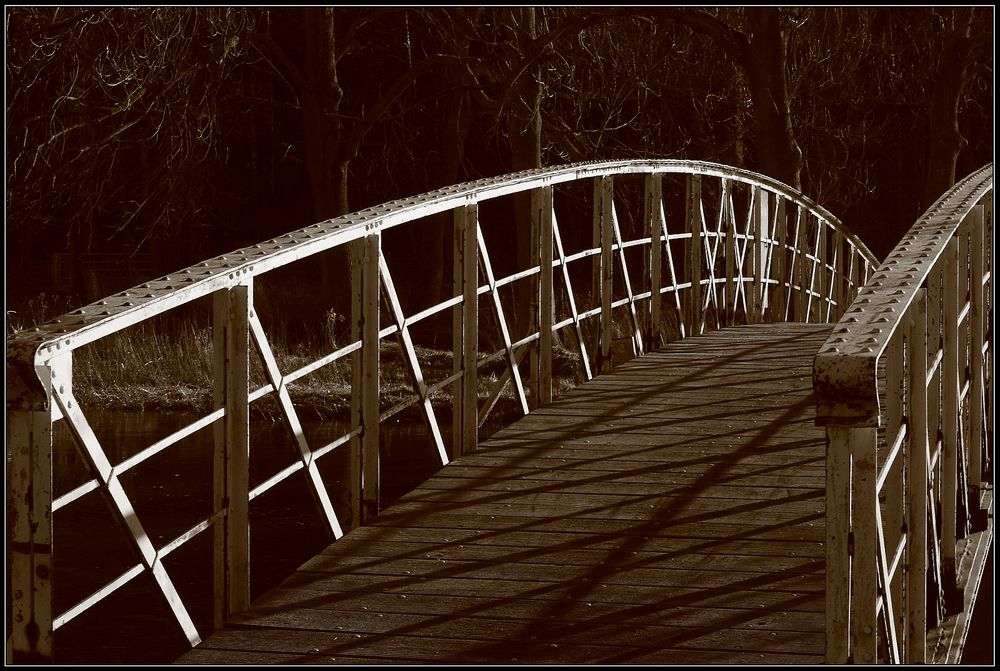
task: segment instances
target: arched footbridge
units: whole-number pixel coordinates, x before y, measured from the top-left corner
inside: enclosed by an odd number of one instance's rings
[[[958,662],[992,540],[992,165],[970,174],[929,208],[882,263],[830,213],[795,190],[761,175],[714,163],[650,160],[575,164],[465,183],[333,219],[215,258],[107,298],[8,339],[9,661],[58,661],[60,629],[137,579],[152,580],[188,650],[182,663],[662,663]],[[196,308],[211,314],[212,410],[155,443],[120,454],[99,437],[74,395],[74,351],[153,319]],[[306,267],[334,247],[350,250],[343,282],[351,291],[350,335],[292,370],[281,370],[272,348],[276,326],[260,316],[256,300],[271,277]],[[251,508],[289,481],[311,492],[331,543],[281,583],[250,601]],[[143,519],[153,505],[123,484],[131,470],[168,457],[185,438],[210,433],[211,493],[206,514],[178,522],[183,530],[167,538],[149,534]],[[66,605],[51,569],[62,548],[52,516],[94,497],[107,502],[132,550],[120,570]],[[441,469],[388,506],[381,491],[380,433],[403,412],[418,412]],[[304,429],[293,391],[318,371],[337,364],[349,371],[351,418],[339,435],[318,440]],[[434,275],[391,237],[421,235],[435,227],[449,245],[446,299],[418,306],[403,285]],[[251,407],[266,398],[277,407],[294,445],[282,467],[252,477]],[[209,615],[199,615],[178,585],[171,555],[199,542],[208,547]],[[450,323],[450,364],[435,380],[422,365],[417,330],[430,322]],[[58,492],[53,435],[67,428],[89,476]],[[384,386],[390,364],[408,371],[411,394],[389,398]],[[481,439],[492,411],[506,402],[522,417]],[[570,362],[581,384],[559,394],[552,381]],[[347,472],[337,476],[323,463],[339,458]],[[390,342],[401,355],[391,363],[384,353]],[[93,642],[116,636],[95,627]]]

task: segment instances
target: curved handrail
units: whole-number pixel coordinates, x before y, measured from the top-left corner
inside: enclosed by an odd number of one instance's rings
[[[33,622],[43,633],[41,640],[23,625],[15,629],[13,649],[45,657],[53,632],[149,569],[192,646],[200,635],[159,560],[212,526],[227,527],[214,548],[216,579],[230,586],[214,594],[217,618],[247,606],[249,551],[245,535],[248,502],[299,472],[304,472],[330,533],[338,539],[344,531],[316,461],[343,445],[349,452],[352,471],[347,479],[352,526],[377,515],[379,506],[379,425],[400,411],[419,405],[442,463],[476,448],[481,428],[508,384],[513,381],[522,413],[551,401],[553,337],[561,328],[575,332],[584,380],[613,366],[612,312],[627,309],[634,354],[643,354],[645,345],[741,321],[836,319],[867,279],[876,257],[828,211],[784,184],[750,171],[696,160],[600,161],[534,170],[461,184],[371,207],[211,259],[98,301],[38,327],[12,335],[8,343],[8,450],[15,475],[11,478],[13,575],[20,596],[14,605],[22,623]],[[113,465],[73,394],[73,350],[210,294],[212,298],[213,411]],[[294,371],[280,370],[254,302],[256,279],[264,273],[350,242],[351,340]],[[52,593],[47,568],[51,562],[51,514],[96,489],[108,494],[143,560],[54,618],[50,602],[30,595]],[[162,546],[151,543],[118,479],[131,469],[208,426],[214,425],[213,513]],[[384,231],[448,210],[454,214],[452,296],[415,314],[405,314],[381,243]],[[309,444],[288,389],[293,382],[350,354],[352,419],[341,435],[322,447]],[[477,206],[484,201],[520,193],[531,193],[531,267],[495,278]],[[249,405],[272,393],[297,444],[298,460],[249,488]],[[567,255],[556,219],[557,184],[593,180],[593,246]],[[410,334],[417,321],[452,310],[452,373],[430,385],[423,375]],[[91,468],[91,479],[56,497],[52,489],[52,423],[64,420]],[[381,339],[398,335],[415,393],[388,409],[383,408],[379,389]],[[642,232],[623,240],[614,193],[615,175],[643,176]],[[498,290],[523,279],[531,283],[529,334],[510,333]],[[492,302],[502,344],[492,355],[479,352],[479,298]],[[568,265],[590,263],[593,306],[578,311]],[[664,175],[684,176],[682,213],[668,225]],[[431,396],[451,390],[452,438],[447,446]],[[648,274],[633,292],[625,251],[642,247]],[[503,358],[504,374],[488,381],[485,403],[480,406],[479,368]],[[561,278],[571,316],[556,322],[555,283]],[[250,388],[251,350],[256,350],[266,381],[256,389]],[[588,335],[581,326],[589,318],[599,318],[600,326]],[[517,366],[526,358],[532,373],[523,377]],[[662,297],[670,293],[673,305],[662,309]],[[614,287],[620,277],[626,296]]]
[[[814,378],[818,423],[858,426],[877,426],[880,411],[876,380],[876,370],[889,342],[899,328],[909,306],[944,252],[955,231],[971,210],[993,187],[993,165],[989,164],[963,179],[931,206],[904,237],[848,308],[815,359]]]
[[[761,174],[712,162],[676,160],[627,160],[578,163],[560,167],[535,169],[472,181],[385,203],[308,226],[267,241],[227,253],[105,298],[43,324],[9,336],[7,352],[8,370],[17,374],[14,381],[21,383],[8,391],[8,403],[15,402],[25,407],[46,408],[44,390],[33,369],[56,354],[76,349],[108,334],[235,284],[249,276],[261,274],[300,259],[361,238],[376,230],[383,230],[464,205],[580,179],[621,174],[685,173],[719,177],[761,186],[808,210],[837,230],[873,264],[878,261],[864,243],[827,210],[784,183]]]

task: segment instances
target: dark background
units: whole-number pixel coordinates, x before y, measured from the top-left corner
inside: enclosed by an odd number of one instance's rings
[[[208,258],[355,209],[458,182],[526,168],[585,160],[654,157],[718,161],[759,171],[791,184],[836,214],[882,258],[926,207],[954,180],[992,160],[992,8],[864,7],[728,8],[403,7],[391,8],[105,8],[9,7],[6,11],[7,89],[7,283],[8,331]],[[424,260],[441,258],[445,242],[433,235],[412,237],[396,243]],[[322,268],[303,271],[305,281],[321,283]]]

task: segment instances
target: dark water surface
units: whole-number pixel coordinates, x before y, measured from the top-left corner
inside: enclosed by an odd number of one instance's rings
[[[155,580],[145,571],[122,588],[55,632],[55,661],[60,664],[167,664],[189,648]],[[126,473],[120,480],[144,529],[158,549],[211,513],[213,439],[211,426],[187,438]],[[139,556],[106,497],[95,490],[54,513],[54,612],[58,616],[139,562]],[[333,540],[313,498],[304,472],[300,471],[250,502],[251,599],[277,583]],[[382,500],[384,507],[431,475],[441,464],[423,423],[390,423],[381,426]],[[191,423],[196,417],[179,414],[90,412],[86,415],[113,465]],[[167,556],[164,563],[200,634],[206,636],[212,627],[212,532],[210,528]],[[286,424],[253,418],[251,428],[251,488],[297,460],[298,451]],[[54,489],[57,496],[91,479],[88,470],[65,429],[59,427],[55,440]],[[342,527],[349,522],[346,444],[319,460],[319,466]],[[324,446],[344,433],[343,425],[333,422],[306,422],[303,429],[312,450]]]

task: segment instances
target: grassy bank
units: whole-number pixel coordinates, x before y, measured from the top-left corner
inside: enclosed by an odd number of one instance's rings
[[[83,407],[135,411],[209,412],[212,406],[213,385],[212,334],[209,328],[182,321],[168,335],[144,324],[111,336],[79,350],[74,354],[74,393]],[[346,419],[350,410],[351,378],[350,357],[345,357],[289,384],[289,393],[299,415],[315,419]],[[393,337],[383,341],[380,352],[380,401],[383,411],[415,396],[413,382],[401,348]],[[452,352],[418,347],[416,351],[422,375],[429,385],[451,375]],[[275,342],[272,347],[280,371],[287,373],[297,370],[327,353]],[[577,354],[559,348],[554,354],[554,393],[558,395],[577,384]],[[481,406],[489,397],[505,368],[503,360],[479,367],[479,396]],[[282,413],[276,396],[273,392],[254,402],[251,407],[253,413],[276,419]],[[251,353],[251,392],[267,384],[264,370],[254,349]],[[506,416],[518,408],[512,385],[508,385],[497,404],[496,412]],[[451,414],[451,394],[444,389],[432,395],[431,400],[443,419]],[[413,407],[403,413],[416,414],[419,408]]]
[[[203,314],[201,320],[186,316],[160,317],[99,340],[74,352],[73,393],[84,408],[115,410],[208,413],[213,406],[213,354],[212,331]],[[289,393],[300,417],[315,419],[347,419],[350,410],[351,378],[350,357],[345,357],[289,384]],[[329,342],[342,335],[330,325],[313,339],[291,338],[282,328],[269,329],[270,344],[280,371],[287,375],[329,353]],[[416,396],[408,364],[395,336],[382,340],[380,352],[380,404],[383,411]],[[40,294],[7,313],[7,333],[13,333],[72,310],[76,304],[71,298]],[[557,396],[581,382],[578,354],[558,346],[553,353],[553,392]],[[449,376],[452,371],[452,352],[417,346],[416,353],[423,377],[428,386]],[[480,366],[478,395],[481,407],[491,396],[497,382],[507,368],[503,359]],[[508,383],[491,416],[498,419],[519,415],[519,407],[512,384]],[[278,420],[282,412],[275,393],[271,393],[252,403],[251,411],[256,415]],[[251,392],[265,385],[267,380],[257,352],[251,345]],[[451,395],[447,388],[430,396],[442,422],[451,415]],[[400,417],[420,415],[418,405],[403,411]],[[527,373],[527,361],[521,367],[522,377]]]

